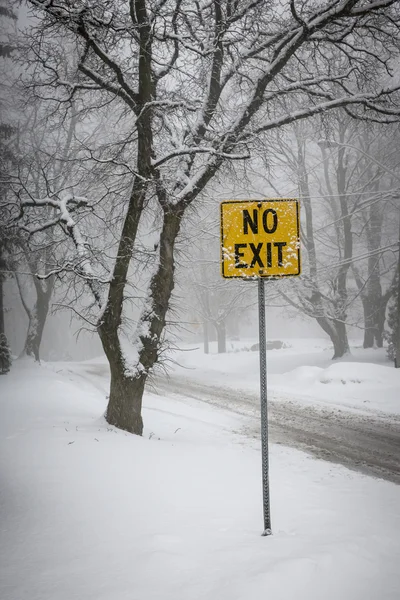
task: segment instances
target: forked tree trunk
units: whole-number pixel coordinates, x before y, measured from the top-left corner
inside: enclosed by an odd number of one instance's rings
[[[54,285],[54,278],[50,278],[44,282],[40,281],[32,274],[36,295],[36,301],[33,308],[30,308],[25,299],[24,292],[17,273],[16,278],[22,304],[28,317],[28,328],[25,342],[23,350],[19,356],[31,356],[35,361],[40,362],[40,350],[44,329],[48,315],[50,302]]]
[[[23,355],[33,357],[35,361],[40,362],[40,348],[47,316],[48,316],[49,304],[47,299],[43,299],[41,302],[37,302],[34,307],[30,312],[29,317],[29,321],[25,344],[24,345]]]
[[[335,359],[341,358],[350,352],[345,322],[339,321],[334,321],[334,333],[331,338],[333,343],[334,349],[334,354],[332,358]]]
[[[139,375],[136,377],[129,376],[123,369],[123,364],[110,364],[111,370],[110,399],[105,416],[108,423],[119,428],[138,435],[142,435],[143,427],[143,422],[141,414],[142,408],[142,399],[147,376]]]
[[[334,353],[331,359],[336,359],[341,358],[345,355],[350,353],[350,351],[345,322],[331,320],[325,317],[318,317],[316,320],[321,327],[328,335],[333,345]]]
[[[151,280],[149,296],[145,302],[145,309],[138,323],[137,349],[139,352],[137,364],[130,366],[123,354],[118,334],[122,323],[122,312],[124,301],[124,292],[140,219],[142,214],[149,181],[152,177],[151,161],[153,154],[152,112],[149,106],[154,97],[152,62],[151,25],[148,16],[145,2],[137,0],[131,3],[131,9],[138,24],[137,29],[140,47],[138,67],[138,92],[135,101],[137,105],[133,109],[136,114],[138,138],[137,153],[137,170],[120,239],[119,246],[104,312],[97,326],[98,332],[111,369],[111,382],[109,400],[106,412],[106,420],[112,425],[138,435],[142,435],[143,425],[141,414],[142,398],[149,367],[146,363],[146,342],[140,334],[140,330],[151,336],[151,341],[157,348],[165,321],[161,319],[161,332],[153,334],[153,321],[159,318],[155,296],[159,287],[166,286],[163,280],[164,270],[165,252],[163,235],[167,216],[164,211],[164,226],[160,238],[159,250],[160,254],[158,270]],[[157,359],[157,352],[153,352],[148,363],[152,366]],[[173,274],[173,243],[170,260]],[[180,224],[179,218],[178,228],[173,239],[174,243]],[[169,293],[165,313],[168,307]],[[146,325],[150,326],[146,333]]]
[[[124,358],[117,332],[115,331],[107,330],[107,326],[103,323],[99,328],[99,333],[102,344],[110,366],[110,372],[111,376],[110,387],[109,400],[105,416],[108,423],[131,433],[142,435],[143,423],[141,415],[142,405],[142,399],[146,378],[137,371],[129,370],[129,366]]]
[[[145,377],[141,377],[136,379],[125,377],[120,374],[111,373],[110,398],[112,394],[114,402],[109,403],[106,414],[106,419],[108,423],[117,427],[138,435],[142,435],[143,429],[143,422],[141,414],[142,406],[142,400],[145,384]],[[129,402],[124,401],[128,398],[132,400]]]
[[[133,342],[138,352],[137,364],[130,365],[123,353],[118,335],[118,330],[114,328],[112,320],[103,319],[98,328],[99,334],[106,354],[110,364],[111,374],[111,382],[109,400],[105,416],[108,423],[119,428],[138,435],[142,435],[143,427],[143,421],[141,415],[143,395],[146,381],[149,373],[159,357],[161,338],[166,322],[166,317],[172,292],[174,287],[174,246],[178,234],[183,213],[183,208],[178,206],[166,208],[164,213],[163,228],[160,235],[159,248],[159,260],[154,274],[150,282],[149,293],[144,303],[144,307],[138,323],[136,337]],[[106,308],[107,313],[112,315],[112,305]]]

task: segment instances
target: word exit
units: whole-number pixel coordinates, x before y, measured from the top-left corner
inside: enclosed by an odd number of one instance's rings
[[[300,274],[299,202],[295,199],[270,199],[261,201],[245,200],[226,201],[221,203],[221,258],[222,276],[226,278],[247,278],[296,276]]]

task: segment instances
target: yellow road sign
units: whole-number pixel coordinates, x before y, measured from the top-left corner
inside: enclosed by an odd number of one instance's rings
[[[222,277],[227,278],[247,278],[296,276],[300,274],[300,239],[299,206],[298,199],[278,198],[258,200],[239,200],[225,201],[221,203],[221,255]]]

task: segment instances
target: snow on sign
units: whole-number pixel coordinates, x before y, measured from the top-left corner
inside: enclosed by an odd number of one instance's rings
[[[221,255],[222,277],[227,278],[264,278],[273,277],[296,276],[300,274],[300,245],[299,204],[297,199],[282,198],[257,200],[239,200],[225,201],[221,203]]]

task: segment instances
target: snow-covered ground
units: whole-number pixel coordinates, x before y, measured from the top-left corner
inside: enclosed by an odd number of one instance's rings
[[[331,360],[332,350],[325,341],[317,339],[289,339],[283,340],[287,347],[268,351],[268,387],[277,399],[280,395],[300,403],[352,409],[379,411],[387,413],[400,414],[400,369],[394,369],[392,364],[386,357],[385,349],[365,349],[355,346],[351,347],[351,354],[336,361]],[[171,369],[182,377],[246,391],[257,391],[259,387],[259,354],[249,349],[257,340],[245,342],[228,342],[228,353],[217,355],[215,344],[210,345],[210,354],[204,354],[202,344],[194,344],[183,346],[181,350],[174,353]]]
[[[244,436],[245,418],[205,405],[146,394],[144,411],[145,431],[142,439],[109,427],[102,418],[106,398],[95,376],[83,379],[71,363],[69,370],[23,363],[16,363],[11,374],[0,378],[0,462],[1,476],[0,505],[0,597],[5,600],[266,600],[397,600],[400,596],[400,486],[366,477],[280,446],[271,447],[271,486],[273,537],[262,538],[260,459],[258,444]],[[256,355],[247,353],[250,363]]]

